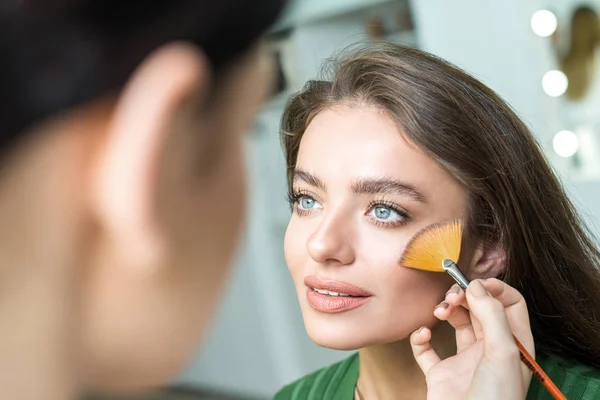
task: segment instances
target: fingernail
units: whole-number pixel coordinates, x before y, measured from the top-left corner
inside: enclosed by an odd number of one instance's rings
[[[446,296],[453,293],[456,294],[458,294],[460,290],[459,286],[455,284],[447,291]]]
[[[487,296],[488,294],[486,290],[483,286],[480,281],[476,280],[474,282],[473,280],[469,286],[470,290],[469,290],[472,295],[476,297],[478,297]]]
[[[448,303],[444,301],[444,302],[441,303],[434,308],[436,309],[446,309],[450,306],[449,305]]]
[[[422,331],[427,327],[423,326],[420,328],[419,329],[417,333],[419,334],[423,332]]]

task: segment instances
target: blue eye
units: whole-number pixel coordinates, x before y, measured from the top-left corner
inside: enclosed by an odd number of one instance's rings
[[[410,219],[408,212],[382,202],[378,202],[371,205],[366,214],[376,226],[384,228],[393,228],[405,225]]]
[[[311,214],[314,210],[318,209],[322,209],[323,207],[312,195],[308,193],[303,193],[295,190],[288,193],[288,201],[292,209],[293,213],[299,216],[305,216]]]
[[[305,197],[300,199],[300,204],[303,209],[312,209],[315,204],[315,200],[310,198]]]
[[[319,202],[318,202],[314,199],[308,196],[300,196],[297,201],[297,203],[298,207],[302,210],[309,210],[317,208],[322,208],[322,207]]]
[[[373,208],[373,214],[376,218],[387,221],[401,217],[397,212],[387,207],[383,207],[379,206]]]

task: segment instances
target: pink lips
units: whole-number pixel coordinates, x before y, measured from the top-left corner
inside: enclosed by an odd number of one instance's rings
[[[325,313],[339,313],[355,309],[363,305],[370,300],[372,294],[364,289],[348,283],[332,280],[324,280],[314,276],[309,276],[305,278],[304,282],[307,287],[307,300],[310,306],[317,311]],[[348,295],[344,296],[318,293],[314,289]]]

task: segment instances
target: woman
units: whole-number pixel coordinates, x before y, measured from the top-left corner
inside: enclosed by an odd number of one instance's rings
[[[286,259],[295,283],[308,334],[315,343],[328,348],[359,351],[357,355],[293,383],[277,394],[276,399],[379,398],[463,398],[474,393],[468,387],[482,353],[480,339],[460,305],[466,298],[454,288],[445,295],[452,282],[445,274],[416,271],[398,265],[405,246],[415,233],[433,223],[461,217],[467,224],[466,244],[458,262],[471,280],[500,277],[508,286],[494,279],[485,286],[492,295],[517,289],[526,301],[532,328],[522,325],[513,331],[523,342],[532,331],[538,360],[569,398],[596,398],[600,390],[600,324],[600,275],[598,271],[600,255],[530,132],[505,102],[476,79],[438,58],[410,48],[384,43],[351,52],[334,65],[332,80],[311,82],[289,102],[282,120],[283,142],[288,168],[288,181],[293,212],[285,238]],[[520,398],[537,399],[546,395],[539,383],[523,375]],[[514,346],[509,359],[519,359]],[[437,355],[447,359],[437,365]],[[430,336],[435,353],[428,348]]]

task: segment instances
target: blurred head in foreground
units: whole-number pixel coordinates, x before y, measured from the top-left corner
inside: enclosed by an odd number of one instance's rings
[[[0,282],[0,356],[3,370],[10,367],[11,374],[0,374],[3,398],[64,398],[74,395],[79,387],[121,390],[161,384],[177,373],[202,338],[227,273],[241,221],[244,196],[241,145],[244,132],[271,85],[270,63],[259,40],[283,7],[283,0],[222,1],[186,0],[175,1],[9,0],[0,4],[0,90],[4,99],[0,114]]]

